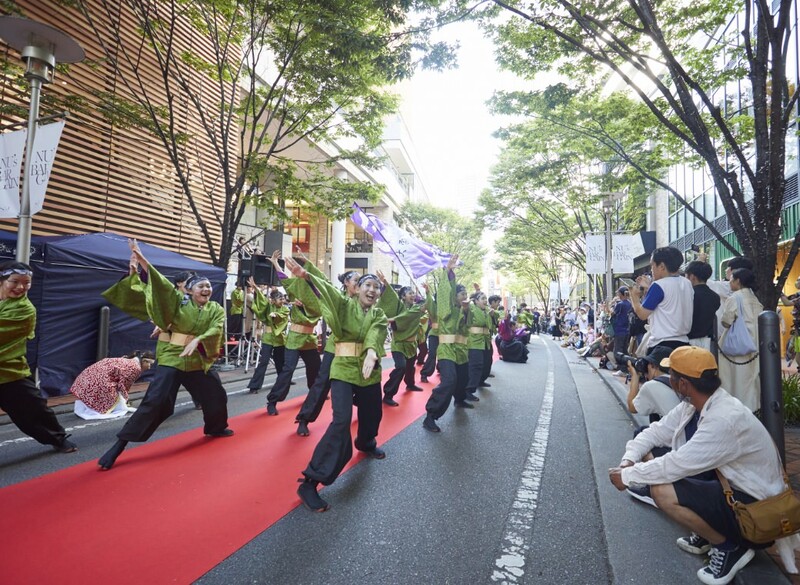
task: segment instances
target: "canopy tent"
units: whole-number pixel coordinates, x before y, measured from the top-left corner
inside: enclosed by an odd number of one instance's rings
[[[96,360],[101,307],[109,305],[100,294],[128,274],[130,253],[126,237],[111,233],[96,233],[83,235],[36,238],[32,246],[39,256],[31,255],[31,264],[34,270],[34,281],[30,296],[38,312],[36,337],[29,345],[28,358],[32,367],[37,367],[41,391],[50,396],[66,394],[76,376]],[[179,254],[141,242],[142,252],[158,271],[169,278],[183,271],[195,271],[209,278],[214,289],[213,300],[223,303],[226,270],[196,261]],[[149,339],[154,326],[134,319],[112,306],[110,315],[109,356],[120,356],[136,349],[155,349],[155,340]],[[5,250],[16,246],[16,233],[0,232],[0,258],[14,257]]]

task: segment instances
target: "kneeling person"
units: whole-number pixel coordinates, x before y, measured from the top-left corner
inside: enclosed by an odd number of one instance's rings
[[[682,402],[659,421],[652,424],[628,443],[620,465],[609,470],[610,482],[621,491],[632,485],[648,485],[657,506],[672,519],[690,529],[693,535],[678,539],[677,544],[683,550],[696,554],[704,554],[714,547],[708,565],[698,571],[697,576],[704,584],[728,584],[753,557],[755,548],[765,548],[743,539],[732,508],[727,504],[720,481],[699,479],[691,476],[716,469],[730,481],[736,500],[746,504],[776,495],[784,490],[783,469],[775,444],[760,421],[737,399],[721,388],[716,362],[710,352],[699,347],[683,346],[674,350],[662,364],[669,367],[671,386]],[[664,455],[647,461],[642,461],[654,448],[668,445],[673,449]],[[693,433],[686,432],[691,425],[697,425]]]

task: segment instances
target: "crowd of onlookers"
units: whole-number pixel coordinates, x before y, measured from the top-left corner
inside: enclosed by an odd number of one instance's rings
[[[637,430],[627,444],[620,464],[608,471],[612,485],[657,508],[692,532],[675,543],[684,552],[708,556],[708,563],[696,573],[701,582],[716,585],[728,584],[754,556],[754,551],[772,544],[744,539],[731,506],[723,490],[722,478],[730,483],[733,499],[745,504],[776,495],[787,489],[777,448],[757,416],[760,406],[757,317],[764,310],[755,293],[757,286],[753,263],[746,257],[734,257],[727,264],[724,280],[711,280],[713,270],[702,254],[683,267],[683,255],[677,248],[665,247],[652,252],[649,272],[617,288],[610,303],[561,305],[545,314],[534,308],[531,312],[539,332],[547,332],[563,347],[573,348],[582,357],[599,357],[601,366],[626,379],[628,410],[648,417],[649,424]],[[800,548],[800,536],[779,539],[778,548],[790,571],[794,569],[792,549]],[[795,306],[795,329],[800,330],[800,294],[782,297],[783,304]]]

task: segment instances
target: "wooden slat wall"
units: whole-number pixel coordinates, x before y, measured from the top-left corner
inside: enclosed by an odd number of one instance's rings
[[[32,232],[36,235],[55,235],[95,232],[114,232],[139,238],[145,241],[208,263],[211,256],[161,141],[142,129],[113,126],[99,116],[76,115],[70,116],[64,130],[51,176],[43,210],[34,216]],[[224,183],[217,178],[219,164],[193,109],[184,97],[175,107],[181,112],[177,127],[193,135],[192,144],[188,149],[191,169],[190,180],[197,204],[212,235],[215,250],[220,247],[221,229],[213,211],[216,206],[222,216],[224,201]],[[80,13],[50,0],[18,0],[17,5],[24,16],[59,28],[80,43],[90,60],[102,57],[99,45]],[[129,97],[129,91],[110,69],[103,70],[78,64],[71,66],[70,73],[80,83],[64,86],[65,78],[57,73],[55,83],[43,86],[41,116],[55,113],[47,105],[47,95],[63,94],[69,90],[88,98],[90,94],[78,90],[77,84]],[[138,71],[148,79],[147,92],[154,99],[165,100],[165,90],[154,58],[140,64]],[[179,42],[184,47],[211,55],[211,42],[185,24],[180,29]],[[0,77],[0,98],[6,103],[28,104],[28,90],[17,87],[14,81]],[[204,75],[192,79],[209,105],[219,101],[219,87]],[[128,42],[137,42],[135,20],[123,7],[119,16]],[[17,231],[17,221],[0,219],[0,230]],[[98,19],[106,13],[97,0],[94,12]],[[0,124],[26,120],[0,117]],[[2,51],[9,49],[0,41]],[[10,50],[12,60],[18,54]]]

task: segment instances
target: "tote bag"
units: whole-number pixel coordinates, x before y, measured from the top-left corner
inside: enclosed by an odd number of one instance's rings
[[[724,355],[733,357],[746,355],[756,353],[758,349],[747,328],[743,315],[744,315],[743,304],[741,298],[737,294],[738,314],[728,331],[723,340],[720,349]]]

